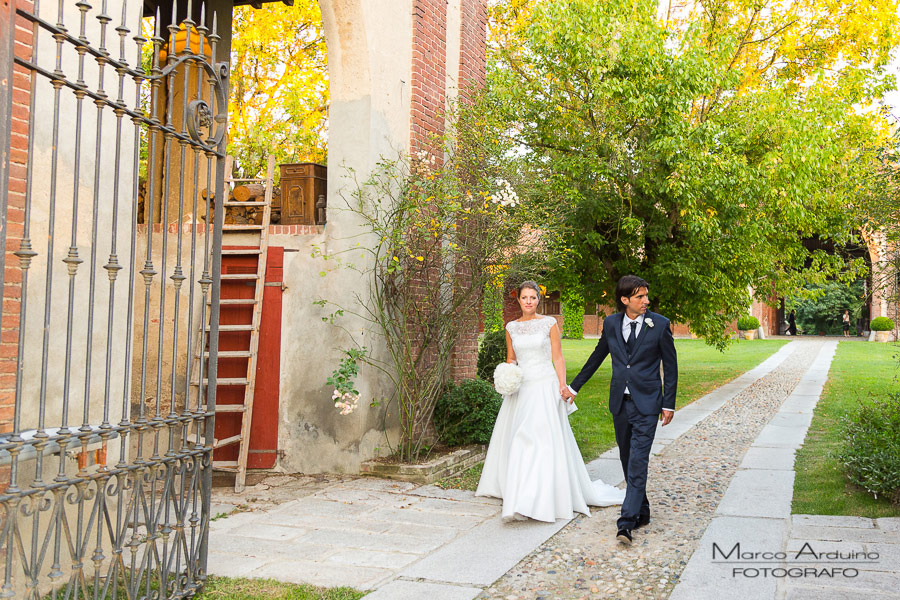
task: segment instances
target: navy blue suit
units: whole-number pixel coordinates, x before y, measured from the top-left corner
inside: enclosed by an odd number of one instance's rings
[[[622,332],[624,313],[613,314],[604,320],[603,333],[595,349],[570,386],[577,392],[590,378],[609,354],[612,362],[612,375],[609,397],[609,408],[612,413],[618,448],[626,481],[626,493],[617,527],[632,529],[641,517],[649,518],[650,509],[646,493],[647,472],[650,452],[659,416],[663,408],[674,411],[677,386],[677,357],[669,319],[647,310],[638,336],[633,342],[629,353]],[[631,394],[627,402],[624,395],[626,386]],[[664,382],[660,372],[660,364],[664,371]],[[652,319],[653,327],[648,326],[647,319]]]

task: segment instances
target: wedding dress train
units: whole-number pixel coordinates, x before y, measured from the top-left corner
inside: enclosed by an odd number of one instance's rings
[[[554,318],[545,316],[522,322],[514,321],[507,324],[517,361],[523,372],[523,380],[518,392],[505,396],[495,424],[483,470],[476,495],[496,497],[503,500],[502,515],[503,519],[528,518],[550,522],[563,518],[572,518],[575,512],[591,515],[588,506],[608,506],[622,503],[626,491],[597,481],[591,481],[569,424],[566,406],[559,393],[559,384],[552,360],[549,332],[556,323]]]

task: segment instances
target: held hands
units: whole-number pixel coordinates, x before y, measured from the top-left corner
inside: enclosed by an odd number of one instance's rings
[[[568,403],[572,403],[571,402],[574,397],[574,393],[573,395],[566,384],[560,384],[560,394],[563,400]]]

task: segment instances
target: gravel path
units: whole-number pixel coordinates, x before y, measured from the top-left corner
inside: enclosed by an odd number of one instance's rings
[[[483,592],[479,597],[504,600],[608,598],[667,598],[708,525],[745,452],[797,384],[821,348],[821,342],[809,342],[800,346],[777,368],[669,445],[658,455],[651,458],[648,489],[653,519],[650,525],[635,532],[635,540],[630,548],[619,544],[614,537],[619,507],[595,509],[591,518],[580,516]]]

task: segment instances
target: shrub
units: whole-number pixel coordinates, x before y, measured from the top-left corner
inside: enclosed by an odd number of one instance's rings
[[[493,374],[496,365],[506,360],[506,330],[501,328],[501,330],[492,332],[486,334],[481,344],[479,351],[477,365],[477,376],[485,381],[492,382]]]
[[[450,446],[478,443],[485,444],[489,442],[495,421],[503,399],[487,381],[479,379],[467,379],[456,385],[450,384],[436,404],[434,415],[434,424],[440,440]]]
[[[845,443],[838,457],[844,465],[847,476],[854,483],[862,487],[875,496],[883,496],[896,504],[900,504],[900,394],[892,394],[887,400],[868,400],[863,402],[856,413],[846,418],[844,422]]]
[[[568,287],[562,291],[562,311],[564,315],[562,337],[569,339],[583,339],[583,323],[585,311],[585,301],[583,296],[578,290]]]
[[[760,325],[759,321],[756,317],[747,315],[748,316],[743,316],[738,319],[737,324],[738,329],[743,331],[750,330],[758,329]]]
[[[895,325],[894,321],[887,317],[877,317],[871,321],[870,327],[872,331],[891,331],[894,329]]]

